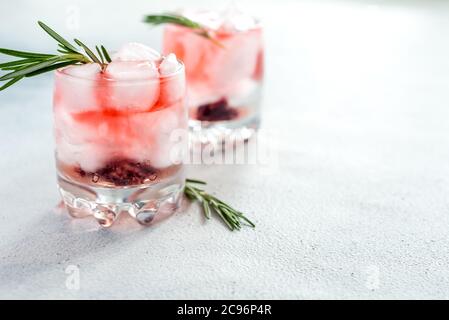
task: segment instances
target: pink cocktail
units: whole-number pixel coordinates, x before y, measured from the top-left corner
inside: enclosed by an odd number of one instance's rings
[[[184,66],[173,55],[161,56],[153,50],[138,44],[128,44],[119,51],[103,72],[98,64],[75,65],[58,70],[56,74],[54,97],[54,117],[58,179],[61,194],[69,213],[76,217],[92,215],[104,226],[110,226],[121,212],[126,212],[144,224],[151,223],[158,212],[174,210],[178,204],[184,183],[182,155],[187,143],[181,134],[187,129],[187,114],[185,106],[185,81]]]
[[[259,125],[259,113],[261,89],[263,77],[264,53],[261,25],[255,18],[242,13],[233,11],[224,13],[205,11],[197,11],[191,12],[185,11],[182,15],[202,25],[214,40],[198,35],[198,30],[192,29],[177,25],[168,25],[165,29],[163,49],[164,53],[173,53],[185,63],[188,89],[188,98],[190,125],[195,132],[201,132],[201,139],[212,136],[214,140],[225,138],[231,133],[241,134],[244,139]]]

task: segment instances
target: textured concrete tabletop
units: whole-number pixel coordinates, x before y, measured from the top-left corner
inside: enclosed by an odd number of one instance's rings
[[[157,226],[145,229],[125,219],[112,229],[100,230],[92,220],[71,220],[56,208],[59,198],[56,190],[53,152],[51,102],[52,80],[50,75],[25,81],[0,94],[0,298],[231,298],[449,298],[449,107],[449,6],[442,1],[405,1],[294,1],[248,1],[244,3],[264,19],[266,28],[267,64],[263,109],[263,127],[274,134],[278,164],[265,171],[260,165],[222,165],[189,167],[189,176],[208,180],[210,189],[248,214],[257,223],[257,228],[230,233],[218,219],[206,222],[196,206],[187,207]],[[50,50],[54,46],[33,23],[39,17],[67,36],[77,35],[91,44],[102,38],[109,48],[131,40],[144,42],[159,48],[161,30],[149,28],[139,22],[142,13],[167,9],[181,5],[182,1],[175,1],[168,7],[150,1],[133,1],[132,8],[116,2],[66,1],[59,1],[56,10],[54,1],[16,1],[22,15],[12,16],[0,4],[1,47]],[[107,10],[108,23],[98,24],[98,14]],[[193,1],[198,6],[207,1]],[[79,287],[74,279],[79,276]]]

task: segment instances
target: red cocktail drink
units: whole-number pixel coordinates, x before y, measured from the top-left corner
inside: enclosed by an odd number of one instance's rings
[[[107,226],[111,224],[121,212],[126,211],[142,223],[150,223],[163,206],[176,209],[184,183],[182,154],[188,142],[181,135],[187,128],[187,114],[185,106],[185,84],[184,67],[174,55],[160,56],[157,52],[138,44],[129,44],[117,53],[103,72],[98,64],[76,65],[57,70],[54,95],[54,115],[56,146],[56,158],[60,190],[66,206],[73,216],[94,215],[101,224]]]
[[[196,132],[201,132],[210,137],[210,132],[215,132],[214,136],[219,139],[225,137],[230,133],[240,132],[244,135],[259,125],[259,116],[260,98],[263,76],[264,53],[262,37],[262,29],[259,22],[252,17],[238,12],[228,12],[224,13],[196,11],[197,12],[183,12],[183,16],[201,24],[205,28],[212,39],[199,35],[198,30],[176,25],[169,25],[165,28],[164,43],[164,53],[175,53],[185,64],[187,77],[190,124]]]

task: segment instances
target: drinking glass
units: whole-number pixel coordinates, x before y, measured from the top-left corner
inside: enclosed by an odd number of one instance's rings
[[[59,189],[64,203],[70,215],[77,217],[94,216],[102,226],[109,227],[122,212],[127,213],[144,225],[154,223],[159,214],[173,212],[178,207],[184,185],[184,172],[182,162],[182,155],[187,145],[186,139],[182,137],[182,132],[187,130],[187,112],[185,102],[185,73],[183,64],[179,63],[177,70],[163,76],[153,76],[141,71],[145,69],[145,62],[123,62],[109,65],[105,72],[97,72],[98,64],[68,67],[56,71],[54,94],[54,127],[56,146],[56,161]],[[118,80],[108,76],[108,72],[124,75]]]
[[[228,137],[248,139],[259,126],[260,118],[260,109],[264,61],[264,50],[261,23],[256,19],[248,15],[202,11],[193,13],[188,17],[195,21],[200,21],[207,29],[213,40],[200,35],[198,30],[176,25],[167,25],[164,30],[163,50],[164,54],[173,53],[185,63],[188,92],[189,124],[192,134],[193,142],[212,143],[219,144]]]

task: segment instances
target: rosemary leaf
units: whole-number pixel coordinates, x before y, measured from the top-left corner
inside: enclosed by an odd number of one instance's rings
[[[14,70],[12,71],[17,71],[22,70],[31,66],[36,65],[41,62],[39,61],[41,60],[34,60],[34,61],[23,65],[7,67],[2,68],[3,71]]]
[[[15,67],[27,64],[32,62],[36,60],[32,59],[27,58],[29,59],[24,59],[8,62],[0,64],[0,69],[3,69],[9,67]]]
[[[0,91],[4,90],[9,87],[11,86],[22,79],[24,77],[18,77],[16,78],[15,78],[11,80],[2,86],[0,87]]]
[[[43,30],[45,31],[53,38],[62,45],[69,51],[77,52],[77,49],[66,40],[49,27],[44,23],[40,21],[38,21],[38,23]]]
[[[222,209],[222,211],[227,218],[236,228],[240,229],[241,226],[240,225],[239,217],[234,215],[232,212],[226,209]]]
[[[224,215],[222,211],[218,210],[215,207],[215,211],[222,219],[232,232],[235,228],[235,227],[232,223],[231,224],[228,220]]]
[[[105,58],[108,63],[111,63],[112,61],[112,60],[109,54],[106,49],[103,45],[101,45],[101,49]]]
[[[70,54],[75,52],[72,51],[67,50],[67,48],[62,45],[58,43],[58,47],[57,51],[63,54]]]
[[[165,24],[166,23],[179,25],[194,29],[201,29],[203,28],[200,24],[189,19],[183,16],[175,14],[165,13],[167,14],[153,15],[148,15],[144,17],[144,22],[155,25]]]
[[[239,211],[239,215],[238,216],[242,219],[248,224],[252,227],[254,228],[255,226],[255,224],[247,218],[241,213]]]
[[[18,66],[5,67],[1,69],[3,70],[1,71],[16,71],[24,69],[29,67],[30,65],[37,64],[37,62],[33,63],[30,63]]]
[[[190,188],[191,195],[192,193],[198,201],[202,202],[203,197],[201,195],[198,191],[197,189],[192,187],[193,188]]]
[[[101,61],[97,58],[93,52],[84,44],[79,40],[78,39],[74,39],[74,40],[79,46],[83,48],[86,53],[90,58],[94,62],[99,64],[102,65]]]
[[[104,64],[105,60],[98,46],[95,46],[97,52],[100,58],[101,64]]]
[[[189,200],[194,201],[196,198],[194,195],[189,192],[190,191],[185,190],[185,193],[184,193]]]
[[[2,48],[0,48],[0,53],[11,56],[19,57],[24,58],[48,58],[53,57],[56,55],[28,52],[20,51]]]
[[[200,180],[192,179],[186,179],[186,182],[189,183],[199,184],[206,185],[206,182]]]
[[[58,48],[65,51],[68,51],[67,47],[59,43],[58,44]]]
[[[43,68],[45,68],[57,62],[61,58],[57,57],[55,58],[51,58],[42,62],[37,63],[29,66],[25,68],[12,72],[1,77],[0,76],[0,81],[8,80],[14,78],[21,76],[24,76],[28,74]]]
[[[67,61],[55,64],[52,65],[38,70],[34,72],[32,72],[26,75],[26,77],[32,77],[44,73],[68,66],[71,65],[79,61],[73,60],[69,60]]]
[[[244,221],[246,226],[247,225],[254,228],[255,224],[246,217],[241,212],[236,210],[223,201],[215,197],[196,187],[197,184],[206,184],[205,182],[193,179],[186,179],[186,184],[184,189],[184,193],[189,200],[193,201],[197,201],[202,205],[203,212],[207,219],[210,218],[212,213],[216,213],[220,217],[230,230],[240,230]]]
[[[144,22],[154,25],[168,24],[172,24],[182,26],[193,30],[197,30],[196,34],[205,38],[209,40],[216,45],[222,48],[224,48],[223,44],[222,44],[213,37],[211,35],[209,30],[200,24],[188,18],[178,14],[166,13],[165,14],[153,15],[148,15],[144,17]]]
[[[204,213],[207,219],[210,219],[211,217],[211,212],[209,204],[205,201],[202,201],[202,205],[203,207]]]

